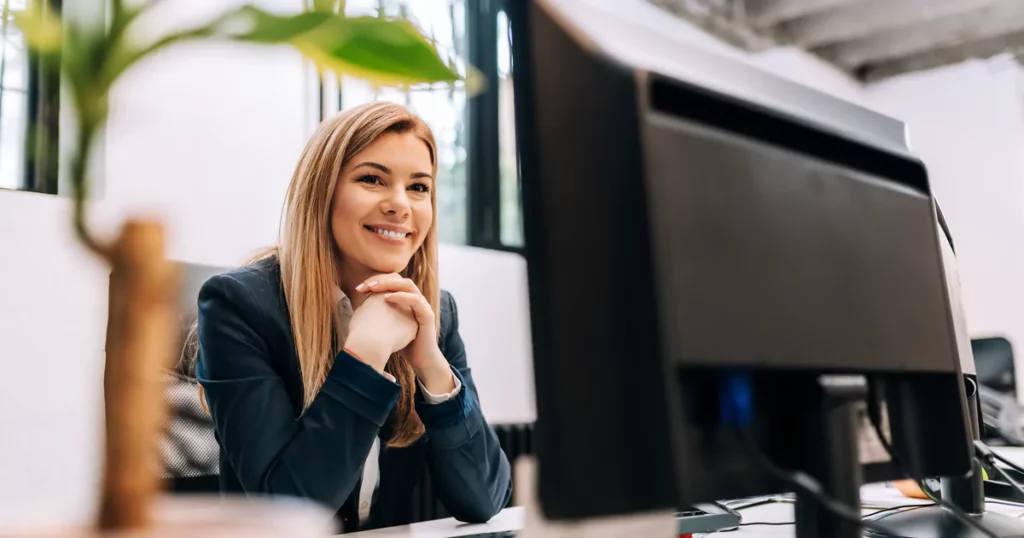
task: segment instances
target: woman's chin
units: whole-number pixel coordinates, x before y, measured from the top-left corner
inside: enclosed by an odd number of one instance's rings
[[[381,260],[372,266],[374,271],[381,274],[397,273],[401,273],[408,267],[410,260],[406,259],[404,260]]]

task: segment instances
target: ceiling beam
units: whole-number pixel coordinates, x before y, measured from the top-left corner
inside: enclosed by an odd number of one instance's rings
[[[724,41],[749,51],[759,51],[775,45],[771,39],[750,26],[744,14],[742,0],[647,0],[652,4],[682,18]]]
[[[1006,52],[1019,58],[1024,57],[1024,30],[965,44],[949,45],[906,57],[890,60],[876,64],[870,64],[861,68],[860,75],[865,82],[874,82],[897,75],[958,63],[972,59],[990,58]]]
[[[947,16],[908,28],[895,29],[862,38],[815,49],[815,53],[845,69],[852,70],[866,64],[876,64],[926,53],[931,50],[952,48],[989,41],[1024,29],[1024,0],[1007,0],[966,14]],[[965,2],[969,0],[956,0]]]
[[[934,20],[961,15],[1003,4],[1020,4],[1020,0],[871,0],[838,7],[777,25],[774,30],[777,40],[809,48],[869,37],[876,34],[914,26]]]
[[[765,28],[789,20],[845,5],[865,1],[863,0],[744,0],[744,10],[749,21],[754,27]]]

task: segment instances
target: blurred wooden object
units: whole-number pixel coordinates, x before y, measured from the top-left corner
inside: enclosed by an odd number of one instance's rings
[[[551,521],[545,517],[540,503],[537,476],[538,470],[536,458],[522,455],[515,463],[514,471],[514,505],[523,507],[521,535],[531,538],[603,538],[677,536],[677,528],[675,510],[664,510],[634,514],[588,518],[576,521]]]
[[[216,494],[183,496],[158,495],[152,505],[152,523],[145,528],[130,530],[101,530],[93,527],[32,525],[24,526],[5,526],[0,529],[0,538],[239,538],[270,538],[315,537],[335,535],[338,531],[333,512],[315,502],[298,499],[279,499],[255,497],[222,497]]]
[[[112,269],[110,282],[104,387],[106,430],[106,444],[100,509],[96,526],[101,530],[136,529],[148,526],[152,520],[152,504],[159,491],[157,442],[166,417],[162,375],[173,363],[176,337],[175,292],[177,285],[176,268],[165,259],[165,234],[162,224],[153,221],[128,220],[109,252]]]

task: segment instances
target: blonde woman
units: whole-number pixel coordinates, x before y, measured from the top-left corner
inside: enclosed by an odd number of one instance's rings
[[[375,103],[352,109],[324,122],[307,145],[287,191],[281,242],[269,255],[247,266],[209,279],[200,290],[196,374],[211,413],[220,447],[221,490],[251,494],[282,494],[314,499],[336,510],[345,532],[408,523],[412,517],[413,489],[427,467],[434,492],[453,516],[465,522],[485,522],[507,505],[511,492],[509,464],[492,429],[484,421],[459,332],[455,300],[437,286],[436,152],[433,135],[423,121],[395,103]]]

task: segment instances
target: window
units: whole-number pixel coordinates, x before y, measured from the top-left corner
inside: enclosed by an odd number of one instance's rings
[[[4,0],[2,21],[0,21],[0,38],[2,38],[2,51],[0,51],[0,188],[11,189],[23,189],[25,166],[25,139],[27,127],[27,104],[26,99],[27,87],[28,57],[23,39],[13,22],[13,12],[25,8],[25,0]]]
[[[56,75],[44,74],[42,60],[27,50],[23,37],[13,20],[13,13],[26,8],[26,0],[2,0],[2,16],[0,20],[0,38],[2,45],[0,52],[0,189],[29,190],[55,194],[57,190],[57,130],[59,110],[59,79]],[[49,0],[49,8],[59,12],[61,5],[59,0]]]
[[[499,0],[480,0],[467,13],[467,54],[469,62],[478,69],[485,78],[487,90],[471,99],[468,104],[468,199],[469,244],[489,248],[517,251],[521,250],[523,243],[518,164],[515,136],[510,35],[508,18],[502,10],[504,3]]]
[[[438,148],[438,176],[437,181],[439,240],[451,243],[467,243],[467,154],[466,139],[467,101],[465,91],[458,87],[454,89],[446,85],[418,88],[405,92],[392,89],[375,89],[364,81],[347,77],[342,80],[340,88],[340,106],[342,110],[376,100],[388,100],[403,104],[423,118],[433,130]],[[345,4],[346,14],[351,16],[380,14],[407,18],[436,43],[436,47],[443,58],[454,57],[465,59],[466,21],[467,1],[474,4],[479,0],[348,0]]]
[[[461,71],[467,59],[486,79],[487,90],[469,99],[461,86],[438,85],[405,91],[378,89],[359,79],[344,77],[339,88],[339,106],[342,110],[376,100],[388,100],[404,104],[423,118],[433,129],[438,145],[438,216],[440,241],[507,250],[519,250],[523,244],[519,182],[513,113],[509,23],[501,9],[501,0],[346,0],[344,9],[349,16],[372,15],[407,18],[432,40],[443,58],[455,58]]]
[[[511,55],[511,29],[505,12],[501,11],[497,15],[498,64],[498,98],[499,184],[500,243],[503,247],[519,249],[524,246],[520,176],[516,143],[515,118]]]

